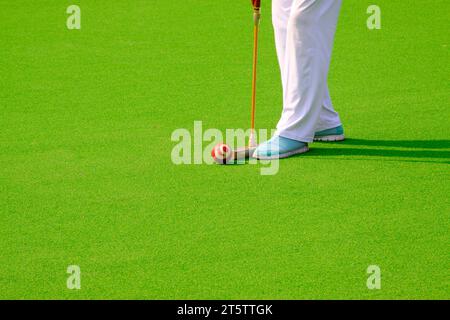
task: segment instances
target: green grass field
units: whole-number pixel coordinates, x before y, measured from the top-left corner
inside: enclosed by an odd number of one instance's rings
[[[0,14],[0,110],[0,298],[17,299],[142,299],[450,299],[449,277],[450,159],[450,46],[448,27],[449,0],[418,1],[376,0],[382,11],[382,30],[368,30],[366,9],[373,1],[347,0],[343,3],[329,79],[334,104],[343,119],[348,139],[345,143],[313,143],[311,153],[281,161],[278,175],[260,176],[261,165],[173,165],[170,155],[175,143],[169,138],[175,129],[186,128],[192,132],[195,119],[203,121],[203,128],[246,128],[249,122],[252,39],[251,8],[247,0],[220,1],[202,0],[169,1],[151,0],[105,1],[5,1]],[[263,1],[263,20],[261,25],[257,128],[274,128],[281,112],[281,89],[270,15],[270,1]],[[81,6],[81,30],[66,29],[66,9],[71,3]],[[380,265],[382,276],[382,290],[367,290],[367,266]],[[66,289],[67,265],[81,266],[81,290]]]

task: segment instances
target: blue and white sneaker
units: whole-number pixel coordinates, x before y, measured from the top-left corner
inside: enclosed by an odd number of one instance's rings
[[[271,139],[259,145],[254,152],[252,156],[254,158],[264,160],[271,160],[290,157],[291,156],[309,151],[308,144],[300,141],[294,140],[279,136],[273,136]]]
[[[345,140],[344,131],[343,127],[341,124],[340,126],[333,128],[321,131],[315,133],[314,140],[315,141],[330,142],[337,141],[341,141]]]

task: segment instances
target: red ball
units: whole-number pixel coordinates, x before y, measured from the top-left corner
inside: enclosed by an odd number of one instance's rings
[[[215,146],[212,150],[211,154],[215,162],[219,164],[227,164],[232,158],[233,152],[231,148],[228,145],[221,143]]]

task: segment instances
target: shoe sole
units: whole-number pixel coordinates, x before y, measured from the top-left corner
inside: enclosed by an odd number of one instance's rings
[[[258,155],[254,153],[252,157],[257,159],[260,160],[273,160],[285,158],[293,156],[293,155],[305,153],[309,151],[309,147],[307,146],[306,146],[299,149],[285,153],[281,155],[265,157],[266,156],[258,156]]]
[[[345,136],[343,134],[341,135],[330,135],[318,137],[314,137],[314,141],[328,142],[332,142],[341,141],[345,140]]]

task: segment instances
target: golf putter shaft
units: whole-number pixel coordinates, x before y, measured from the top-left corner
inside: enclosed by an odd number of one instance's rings
[[[254,11],[253,15],[254,25],[254,34],[253,57],[252,80],[252,88],[251,111],[251,127],[250,125],[251,132],[249,140],[249,148],[255,148],[256,144],[254,136],[255,126],[256,102],[256,92],[257,72],[258,50],[258,46],[259,28],[261,15],[260,8],[260,0],[253,1]]]
[[[260,20],[261,16],[260,9],[260,0],[252,0],[254,11],[253,15],[254,25],[254,34],[253,57],[252,82],[251,112],[250,134],[248,146],[234,151],[233,157],[235,160],[242,159],[248,159],[252,154],[256,148],[256,144],[254,135],[255,127],[256,101],[256,90],[257,72],[258,50],[258,40]]]

